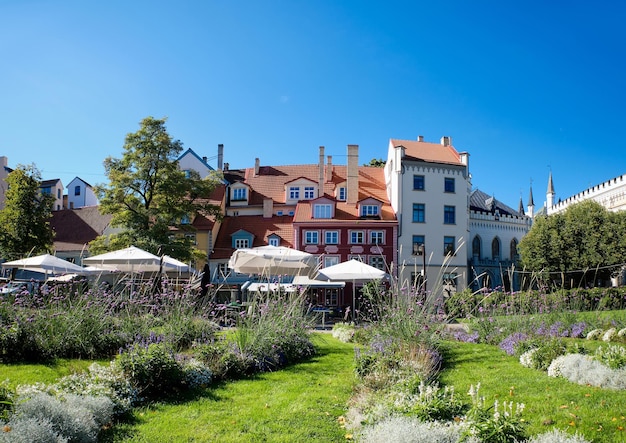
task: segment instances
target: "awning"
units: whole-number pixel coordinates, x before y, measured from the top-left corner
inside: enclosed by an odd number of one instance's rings
[[[295,276],[291,284],[294,286],[304,286],[316,288],[341,288],[345,287],[345,281],[331,281],[311,279],[306,276]]]
[[[245,288],[248,292],[274,292],[278,291],[287,292],[294,292],[298,289],[296,286],[290,283],[261,283],[255,282],[248,284]],[[242,291],[244,288],[244,284],[242,286]]]

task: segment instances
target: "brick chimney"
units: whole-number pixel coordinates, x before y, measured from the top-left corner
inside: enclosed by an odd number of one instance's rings
[[[218,170],[222,170],[223,168],[223,153],[224,145],[222,144],[218,144],[217,164]]]
[[[271,218],[273,214],[273,201],[271,198],[267,198],[263,200],[263,218]]]
[[[260,159],[257,157],[256,159],[255,157],[254,175],[254,176],[258,176],[259,175],[260,165]]]
[[[441,136],[441,145],[446,146],[451,146],[451,137],[447,136],[443,136],[442,138]]]
[[[326,177],[326,181],[331,183],[332,179],[333,168],[332,163],[332,156],[328,155],[330,156],[327,156]]]
[[[320,146],[319,149],[319,169],[318,192],[318,197],[324,196],[324,146]]]
[[[347,145],[348,152],[347,165],[347,203],[352,205],[356,205],[358,198],[358,145]]]
[[[418,142],[424,142],[424,137],[423,135],[419,135],[417,139]]]

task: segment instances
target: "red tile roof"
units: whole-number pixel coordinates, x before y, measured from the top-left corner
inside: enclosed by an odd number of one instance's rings
[[[112,216],[109,214],[104,215],[100,213],[98,206],[92,206],[75,209],[70,209],[53,211],[50,224],[55,233],[54,244],[55,251],[69,251],[80,250],[85,245],[103,233],[109,224]]]
[[[462,165],[459,154],[454,147],[450,145],[446,146],[437,143],[423,142],[412,140],[406,140],[390,139],[390,146],[403,146],[406,148],[405,152],[406,156],[405,158],[430,162],[454,164]]]
[[[232,234],[240,230],[244,230],[251,233],[255,236],[252,247],[263,246],[268,244],[268,236],[273,234],[278,235],[281,239],[279,246],[293,247],[293,238],[294,234],[292,217],[288,216],[274,216],[270,218],[265,218],[259,215],[251,216],[235,216],[225,217],[221,226],[215,242],[211,258],[218,259],[230,258],[234,250],[232,246]]]

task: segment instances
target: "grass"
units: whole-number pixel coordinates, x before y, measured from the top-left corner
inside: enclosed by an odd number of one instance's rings
[[[493,404],[494,400],[519,402],[526,405],[523,416],[528,423],[528,431],[532,435],[544,432],[554,427],[571,432],[577,431],[595,443],[603,443],[626,442],[626,396],[624,392],[577,385],[563,379],[548,377],[545,372],[523,367],[516,357],[507,355],[496,346],[455,342],[445,342],[445,368],[440,377],[441,384],[454,386],[457,393],[467,393],[471,385],[480,384],[480,392],[485,398],[487,406]]]
[[[152,443],[191,441],[248,442],[329,442],[345,440],[345,431],[340,427],[338,419],[345,414],[348,400],[354,385],[354,354],[352,345],[341,343],[327,334],[315,334],[314,341],[319,352],[317,356],[306,362],[294,365],[273,373],[265,373],[249,379],[225,383],[197,394],[194,398],[176,403],[161,403],[136,410],[130,423],[115,427],[104,435],[103,442],[148,442]]]
[[[48,364],[29,364],[25,363],[15,364],[0,364],[0,381],[8,380],[10,386],[14,387],[19,384],[52,383],[62,377],[68,375],[75,373],[84,372],[94,362],[90,360],[65,359],[58,359]],[[97,362],[104,365],[109,363],[103,360]]]

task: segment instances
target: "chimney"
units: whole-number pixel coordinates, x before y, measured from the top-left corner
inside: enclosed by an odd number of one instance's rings
[[[469,169],[469,153],[467,152],[462,152],[460,153],[459,154],[460,158],[460,162],[467,167],[468,171]]]
[[[260,165],[260,159],[257,157],[256,159],[255,157],[254,175],[254,176],[258,176],[259,175]]]
[[[205,164],[207,161],[207,156],[203,156],[202,159]]]
[[[271,218],[273,215],[273,201],[271,198],[267,198],[263,200],[263,218]]]
[[[319,170],[318,193],[318,197],[324,196],[324,146],[320,146],[319,149]]]
[[[332,179],[333,168],[332,163],[332,156],[328,155],[330,156],[327,156],[327,162],[326,177],[326,181],[331,183]]]
[[[347,203],[352,205],[356,205],[358,198],[358,145],[347,145],[348,152],[347,167]]]
[[[224,163],[224,171],[228,171],[229,169],[229,163]]]
[[[442,138],[441,136],[441,145],[446,146],[451,146],[451,137],[447,136],[443,136]]]
[[[424,137],[423,135],[419,135],[417,139],[418,142],[424,142]]]
[[[218,170],[222,170],[223,168],[223,153],[224,145],[222,144],[218,144],[218,153],[217,164]]]

